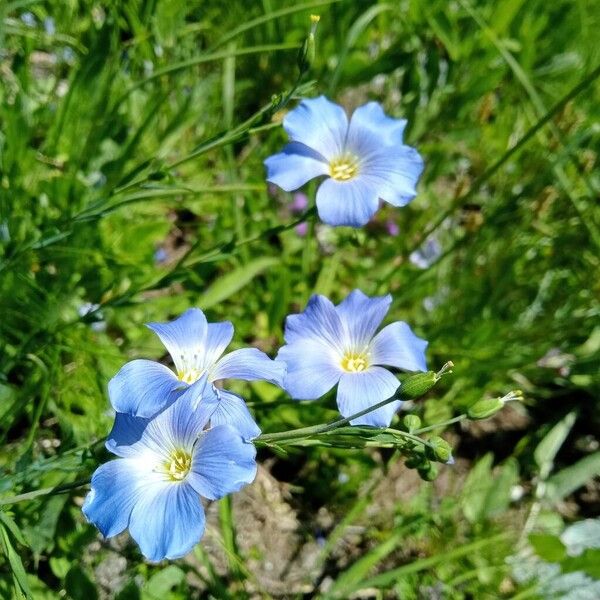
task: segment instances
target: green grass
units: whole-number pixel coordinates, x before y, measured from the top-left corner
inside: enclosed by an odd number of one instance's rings
[[[100,442],[112,424],[105,384],[125,361],[135,357],[162,358],[162,348],[142,323],[171,318],[191,306],[201,306],[211,320],[231,320],[236,326],[234,346],[254,344],[273,354],[281,343],[283,320],[317,291],[338,301],[356,286],[368,294],[392,292],[394,301],[388,320],[406,319],[430,343],[428,359],[434,370],[450,359],[456,368],[414,409],[426,426],[458,415],[477,400],[522,388],[525,405],[508,408],[486,426],[455,426],[443,434],[456,446],[457,466],[443,468],[436,484],[421,482],[387,449],[290,448],[285,456],[261,449],[261,464],[289,488],[279,501],[296,516],[298,552],[308,552],[319,535],[327,540],[299,585],[290,570],[286,596],[269,587],[260,564],[279,559],[257,542],[245,542],[243,505],[221,504],[210,540],[190,561],[158,566],[145,564],[131,543],[104,544],[79,512],[85,486],[4,506],[0,515],[0,596],[11,598],[28,586],[34,598],[186,598],[208,590],[214,597],[347,597],[362,588],[409,599],[444,594],[448,598],[556,597],[534,578],[519,578],[508,558],[526,550],[530,531],[547,536],[535,545],[531,573],[539,572],[541,561],[599,578],[591,555],[574,565],[551,551],[566,523],[597,515],[597,489],[589,480],[599,471],[597,447],[600,347],[599,67],[600,14],[593,0],[452,2],[286,1],[231,2],[161,0],[112,2],[4,1],[0,11],[0,499],[86,479],[106,455]],[[300,96],[325,93],[351,110],[369,99],[380,101],[391,116],[408,118],[407,139],[426,159],[417,199],[405,209],[383,208],[364,230],[331,229],[315,221],[314,213],[290,214],[291,195],[267,189],[262,161],[286,142],[279,120]],[[265,432],[315,425],[335,417],[331,402],[294,404],[270,385],[239,386]],[[296,54],[308,30],[310,13],[320,13],[315,64],[285,105],[297,81]],[[427,269],[418,268],[409,257],[427,240],[435,240],[442,252]],[[118,586],[109,593],[101,567],[118,558]],[[308,235],[300,238],[294,227],[301,218],[309,221]],[[387,234],[388,219],[398,225],[399,236]],[[522,499],[510,495],[521,484]]]

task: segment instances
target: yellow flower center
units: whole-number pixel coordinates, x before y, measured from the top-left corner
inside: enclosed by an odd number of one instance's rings
[[[347,181],[353,179],[358,173],[359,166],[356,158],[351,155],[345,155],[331,160],[329,167],[330,175],[332,178],[338,181]]]
[[[178,371],[177,374],[179,380],[189,384],[193,384],[200,378],[203,373],[203,371],[193,368],[182,371]]]
[[[365,370],[368,366],[367,358],[364,354],[352,353],[349,352],[344,355],[341,362],[342,369],[348,372],[360,372]]]
[[[186,477],[190,470],[191,466],[191,455],[187,452],[183,450],[174,450],[165,464],[166,474],[170,481],[177,482],[181,481]]]

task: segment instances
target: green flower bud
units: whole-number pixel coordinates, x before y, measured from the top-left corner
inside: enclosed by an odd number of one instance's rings
[[[429,372],[415,374],[408,377],[401,383],[400,391],[402,399],[415,399],[421,397],[433,387],[437,381],[436,377],[436,373],[432,371],[427,371]]]
[[[413,431],[418,430],[421,426],[421,419],[417,415],[411,414],[407,414],[403,419],[403,423],[406,428],[408,432],[412,433]]]
[[[298,67],[301,73],[303,73],[309,70],[313,63],[315,58],[315,36],[317,25],[321,17],[317,15],[311,15],[311,29],[300,50],[298,56]]]
[[[419,456],[411,456],[405,460],[405,466],[410,469],[415,469],[420,467],[423,463],[423,457]]]
[[[521,390],[513,390],[501,398],[487,399],[480,400],[468,409],[467,415],[471,420],[485,419],[494,415],[508,402],[523,400],[523,394]]]
[[[453,463],[452,453],[452,449],[450,445],[442,438],[438,436],[432,436],[428,441],[435,459],[443,463]]]
[[[468,419],[476,420],[485,419],[491,417],[504,407],[504,401],[500,398],[495,398],[493,399],[484,399],[480,400],[470,407],[467,412]]]
[[[436,479],[438,474],[438,470],[437,466],[433,463],[427,464],[429,465],[418,468],[418,472],[421,478],[426,481],[432,481]]]
[[[436,373],[432,371],[421,373],[417,373],[408,377],[402,381],[400,391],[402,399],[415,399],[421,397],[433,387],[441,378],[444,374],[453,372],[450,370],[454,365],[450,360]]]

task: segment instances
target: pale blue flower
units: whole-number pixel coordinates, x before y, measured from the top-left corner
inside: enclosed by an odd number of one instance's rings
[[[233,337],[233,326],[230,322],[208,323],[201,309],[191,308],[173,321],[166,323],[151,323],[147,326],[158,335],[172,357],[176,372],[157,362],[141,359],[126,363],[109,383],[109,395],[112,406],[117,412],[137,417],[150,418],[166,408],[193,383],[206,374],[210,383],[225,379],[266,380],[281,386],[285,372],[285,365],[272,360],[267,355],[255,348],[243,348],[221,356]],[[210,399],[203,399],[202,409],[210,412],[211,425],[228,424],[236,428],[247,440],[261,434],[243,399],[234,393],[217,388],[217,395]]]
[[[110,449],[120,458],[99,466],[91,479],[91,489],[84,502],[83,513],[107,538],[117,535],[127,529],[140,548],[145,557],[152,561],[178,558],[188,553],[204,534],[205,518],[201,497],[214,500],[238,490],[254,480],[256,474],[255,447],[250,443],[246,443],[237,431],[228,425],[221,425],[205,430],[207,417],[194,408],[216,394],[204,375],[162,413],[147,421],[141,432],[132,431],[132,440]]]
[[[320,398],[337,384],[337,404],[341,414],[348,417],[393,396],[401,383],[385,366],[411,371],[426,371],[425,349],[428,343],[415,335],[405,322],[396,322],[389,324],[376,334],[377,329],[388,311],[391,303],[391,295],[369,298],[359,290],[354,290],[336,307],[325,296],[312,295],[304,313],[287,316],[284,335],[286,343],[279,351],[277,359],[285,362],[288,368],[283,388],[294,398],[300,400],[312,400]],[[396,400],[355,420],[351,423],[387,427],[402,403]]]
[[[442,248],[439,242],[436,238],[429,238],[416,250],[410,253],[409,258],[410,262],[421,269],[427,269],[438,259],[442,252]]]
[[[406,120],[389,118],[378,103],[370,102],[356,109],[349,122],[344,109],[321,96],[317,98],[304,100],[284,117],[283,126],[292,141],[280,153],[272,156],[265,161],[268,182],[274,183],[286,191],[296,190],[313,178],[326,176],[317,191],[316,203],[320,219],[331,226],[347,225],[357,227],[364,226],[378,209],[381,199],[395,206],[404,206],[417,195],[415,187],[423,169],[423,161],[417,151],[402,142]]]

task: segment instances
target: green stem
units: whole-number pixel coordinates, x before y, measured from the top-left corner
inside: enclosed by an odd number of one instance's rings
[[[339,419],[325,424],[301,428],[285,432],[279,432],[267,434],[263,434],[253,441],[266,444],[278,441],[296,439],[327,432],[334,430],[349,424],[353,420],[380,408],[390,403],[399,399],[400,394],[395,394],[387,399],[360,411],[346,418]],[[424,441],[417,437],[398,430],[391,430],[396,433],[420,443],[424,443]]]
[[[44,488],[17,495],[16,496],[0,499],[0,506],[5,505],[14,504],[23,501],[34,499],[40,496],[49,495],[54,495],[64,493],[76,488],[80,487],[89,483],[89,479],[85,479],[83,480],[77,480],[77,481],[48,488]]]
[[[463,414],[457,416],[453,418],[443,422],[435,424],[415,430],[413,434],[417,435],[454,424],[463,421],[467,419],[467,414],[463,413]]]

